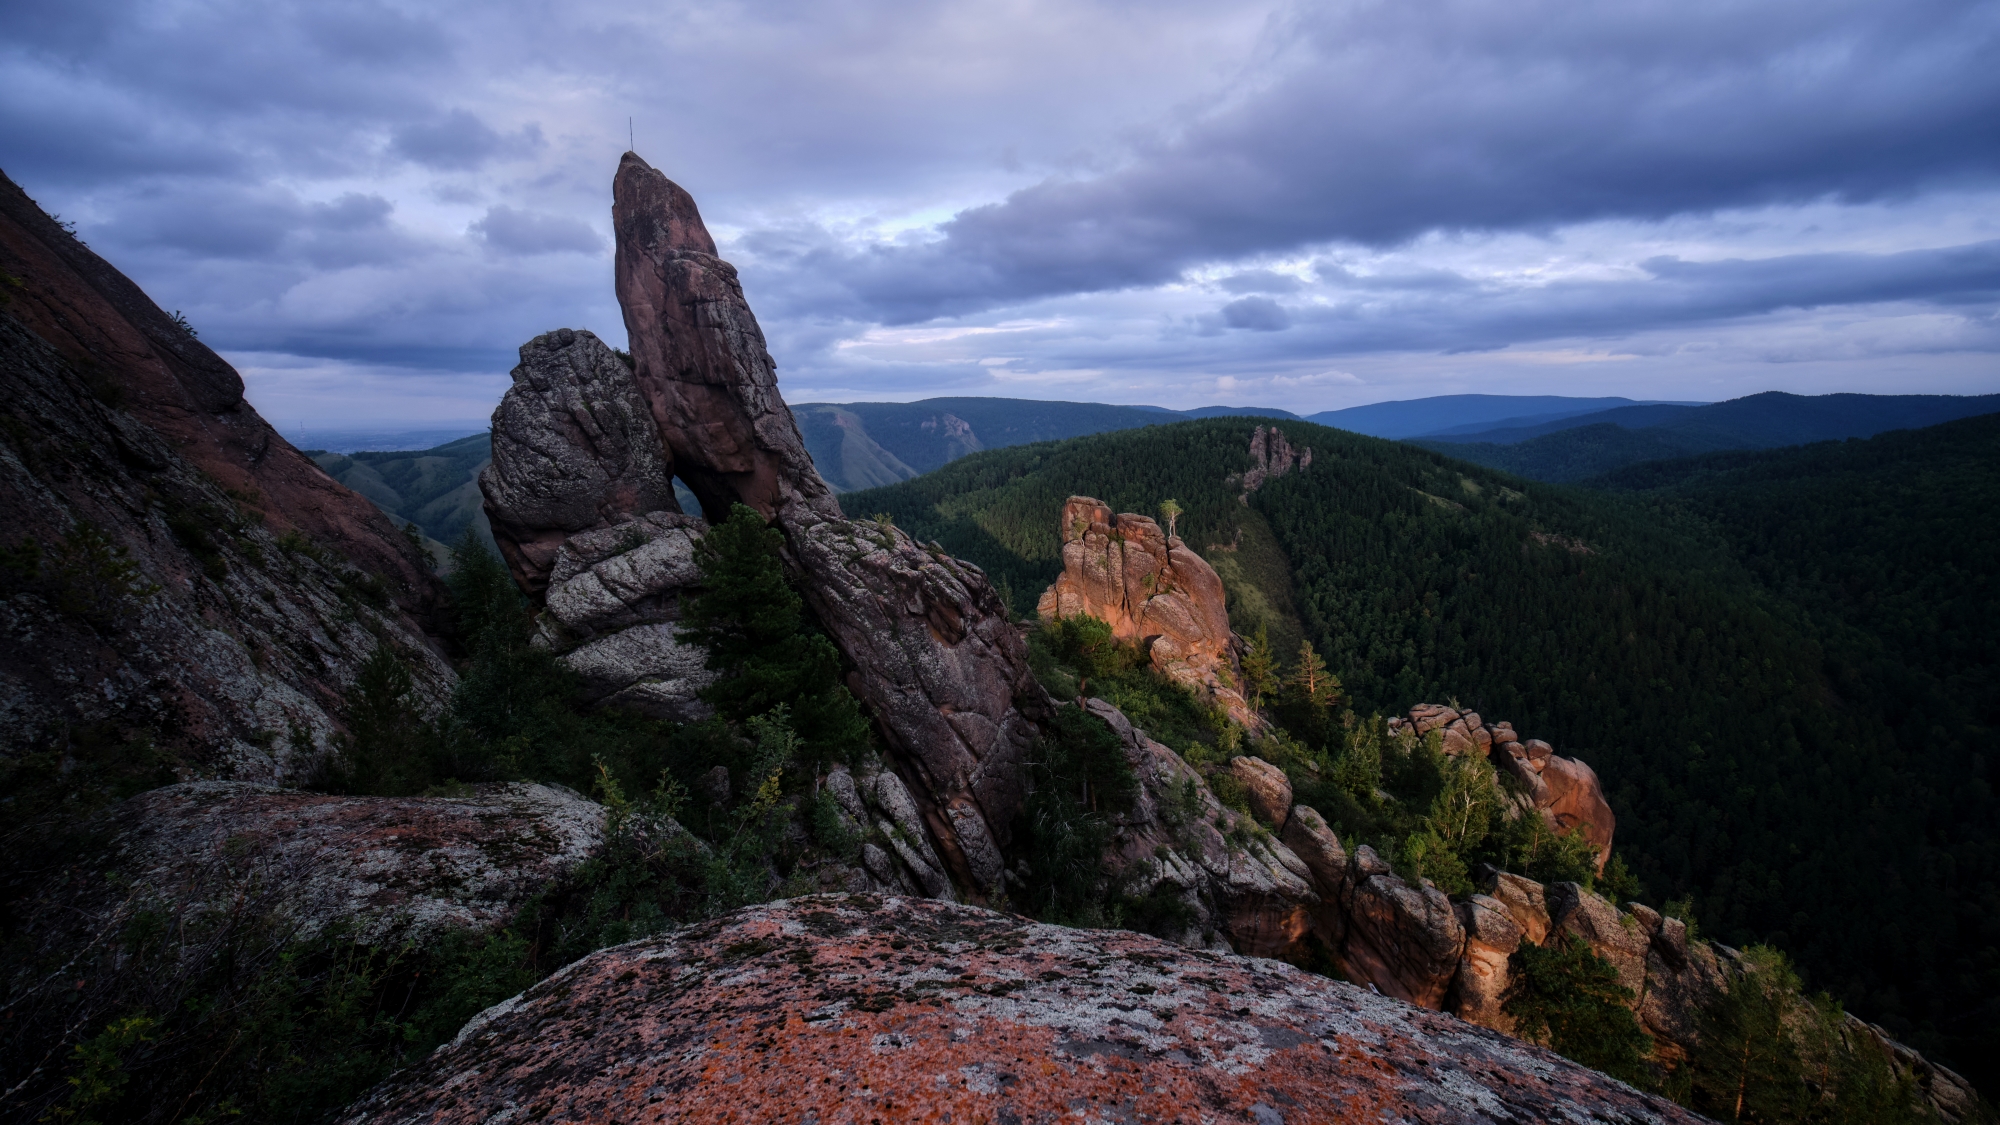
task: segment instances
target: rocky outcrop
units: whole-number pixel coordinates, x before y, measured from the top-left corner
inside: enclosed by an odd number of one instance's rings
[[[680,513],[672,485],[673,464],[645,402],[639,397],[628,365],[590,332],[563,329],[534,338],[519,349],[519,363],[492,419],[493,459],[478,477],[496,543],[524,590],[541,593],[566,538],[577,533],[605,528],[655,512]]]
[[[1415,886],[1395,874],[1368,847],[1358,848],[1351,862],[1351,888],[1347,901],[1347,936],[1342,948],[1343,962],[1350,979],[1366,981],[1384,993],[1428,1008],[1441,1008],[1457,972],[1465,945],[1465,932],[1449,897],[1427,882]]]
[[[1287,475],[1295,466],[1301,473],[1309,469],[1312,462],[1312,450],[1308,447],[1294,449],[1277,426],[1268,427],[1260,426],[1253,431],[1249,448],[1251,467],[1241,474],[1240,481],[1241,486],[1240,501],[1247,504],[1249,496],[1269,480]]]
[[[699,586],[701,575],[694,558],[694,545],[707,529],[702,519],[673,512],[659,511],[567,537],[559,548],[550,572],[535,643],[558,654],[560,662],[580,676],[586,701],[667,720],[695,721],[713,713],[697,694],[716,680],[704,649],[678,639],[682,597]]]
[[[1132,807],[1114,818],[1114,837],[1106,859],[1107,875],[1116,889],[1134,897],[1168,893],[1188,907],[1189,923],[1177,939],[1192,946],[1218,946],[1253,955],[1302,959],[1337,948],[1341,926],[1339,903],[1322,890],[1313,865],[1336,863],[1341,845],[1317,815],[1291,819],[1305,854],[1264,832],[1252,819],[1220,805],[1200,775],[1177,754],[1132,725],[1116,707],[1098,698],[1084,704],[1116,733],[1139,784]]]
[[[427,634],[442,593],[419,548],[366,500],[339,485],[276,434],[243,399],[238,374],[132,284],[45,215],[10,181],[0,178],[0,349],[0,551],[0,753],[24,753],[56,745],[148,745],[212,776],[271,781],[293,777],[328,750],[346,690],[371,652],[385,644],[413,663],[418,695],[430,705],[442,702],[454,677]]]
[[[1599,873],[1610,857],[1617,822],[1594,771],[1580,760],[1558,756],[1547,742],[1537,739],[1521,740],[1508,721],[1487,726],[1478,713],[1435,704],[1421,704],[1411,708],[1407,718],[1389,719],[1391,734],[1410,732],[1419,737],[1439,731],[1443,752],[1450,756],[1473,755],[1487,757],[1520,795],[1525,807],[1538,809],[1552,827],[1561,832],[1580,831],[1597,848]]]
[[[1289,780],[1283,770],[1269,762],[1253,756],[1235,756],[1229,763],[1230,772],[1243,786],[1253,815],[1276,831],[1282,832],[1292,807],[1293,791]]]
[[[1345,1120],[1695,1122],[1691,1113],[1512,1038],[1268,960],[1196,951],[1137,934],[1036,925],[1016,916],[933,901],[869,896],[816,896],[748,908],[712,922],[597,953],[473,1019],[453,1042],[386,1082],[343,1115],[346,1125],[544,1120],[855,1120],[1051,1121],[1083,1114],[1108,1120],[1292,1122]]]
[[[666,452],[662,460],[698,497],[709,520],[726,518],[733,503],[748,504],[785,532],[788,560],[806,600],[853,666],[849,684],[873,715],[900,769],[913,780],[912,797],[948,872],[973,894],[997,892],[1005,880],[1002,850],[1021,802],[1025,755],[1052,705],[1028,672],[1025,644],[980,570],[915,542],[895,527],[844,519],[831,491],[815,471],[777,386],[775,368],[732,266],[719,259],[691,196],[629,152],[613,184],[617,291],[631,342],[633,393],[644,403]]]
[[[1511,1033],[1515,1021],[1502,1009],[1510,979],[1509,960],[1521,945],[1525,933],[1506,904],[1490,896],[1476,894],[1454,905],[1466,939],[1450,988],[1449,1009],[1470,1022]]]
[[[1224,586],[1213,568],[1178,537],[1169,537],[1152,518],[1134,514],[1114,514],[1108,506],[1092,498],[1076,496],[1064,503],[1059,519],[1064,569],[1038,603],[1038,615],[1045,620],[1089,614],[1110,624],[1114,637],[1144,646],[1154,666],[1175,681],[1213,697],[1240,724],[1258,731],[1264,726],[1236,689],[1236,661],[1242,645],[1229,626]]]
[[[36,899],[48,906],[43,921],[74,931],[78,943],[148,911],[195,931],[221,924],[253,904],[262,924],[277,926],[287,940],[308,940],[334,926],[368,945],[424,940],[446,930],[483,931],[504,923],[532,896],[561,881],[603,844],[604,808],[562,789],[526,784],[480,786],[466,797],[339,797],[236,782],[192,782],[152,790],[117,806],[101,819],[108,844],[88,862],[52,881]]]

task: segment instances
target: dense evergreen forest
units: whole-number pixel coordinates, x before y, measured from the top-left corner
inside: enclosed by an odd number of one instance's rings
[[[1314,464],[1238,500],[1253,419],[1219,419],[976,454],[914,481],[842,497],[850,514],[880,515],[985,567],[1022,614],[1059,570],[1056,510],[1069,494],[1095,495],[1121,510],[1152,512],[1168,497],[1182,505],[1181,530],[1223,573],[1238,629],[1295,630],[1316,644],[1360,711],[1397,712],[1416,702],[1454,700],[1548,740],[1598,769],[1619,819],[1619,848],[1655,901],[1690,897],[1705,933],[1732,944],[1768,943],[1792,953],[1808,980],[1993,1091],[2000,1082],[2000,851],[1986,755],[1995,707],[1991,660],[1973,632],[1991,618],[1996,530],[1979,516],[2000,464],[2000,423],[1984,418],[1859,441],[1636,467],[1589,489],[1536,484],[1420,449],[1301,423],[1282,424],[1289,440],[1314,447]]]

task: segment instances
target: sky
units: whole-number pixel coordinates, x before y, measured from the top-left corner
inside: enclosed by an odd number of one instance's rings
[[[252,402],[280,427],[480,425],[504,389],[521,342],[564,325],[625,343],[611,278],[610,179],[627,144],[692,193],[760,318],[790,402],[980,395],[1191,406],[1216,403],[1318,410],[1449,393],[1558,394],[1708,401],[1764,391],[1969,394],[2000,392],[2000,0],[1391,0],[1319,3],[1065,0],[731,2],[220,0],[0,0],[0,168],[243,371]]]

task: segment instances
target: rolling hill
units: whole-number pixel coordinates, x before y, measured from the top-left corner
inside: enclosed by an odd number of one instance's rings
[[[1418,436],[1415,443],[1466,460],[1544,481],[1577,481],[1641,461],[1683,457],[1724,450],[1772,448],[1853,437],[1866,437],[1892,430],[1930,426],[1955,419],[2000,411],[2000,395],[1972,396],[1913,395],[1893,396],[1842,394],[1806,396],[1769,392],[1708,405],[1636,405],[1545,420],[1518,419],[1486,430],[1466,426]]]

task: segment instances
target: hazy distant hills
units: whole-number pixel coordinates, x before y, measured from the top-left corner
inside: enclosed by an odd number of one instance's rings
[[[1370,436],[1397,439],[1437,436],[1505,427],[1526,427],[1614,409],[1657,404],[1657,400],[1636,400],[1620,397],[1578,398],[1559,396],[1524,396],[1465,394],[1378,403],[1308,415],[1307,421]],[[1670,403],[1675,406],[1703,405],[1698,403]]]
[[[398,524],[415,523],[434,544],[433,553],[458,540],[468,526],[491,548],[493,543],[475,476],[491,459],[491,435],[482,432],[429,448],[412,451],[374,451],[345,453],[316,450],[305,451],[322,469],[396,519]]]
[[[1555,482],[1577,481],[1641,462],[1731,450],[1771,449],[1820,441],[1867,437],[1893,430],[1918,428],[2000,411],[2000,395],[1975,396],[1834,394],[1815,397],[1771,392],[1706,405],[1636,404],[1556,418],[1517,417],[1487,429],[1464,425],[1417,436],[1414,443],[1438,452],[1530,478]]]
[[[1274,408],[1209,406],[1181,412],[1158,407],[971,397],[930,399],[907,403],[798,404],[791,407],[809,451],[822,476],[840,492],[893,484],[933,470],[970,452],[1224,415],[1254,415],[1296,420],[1297,415]]]

